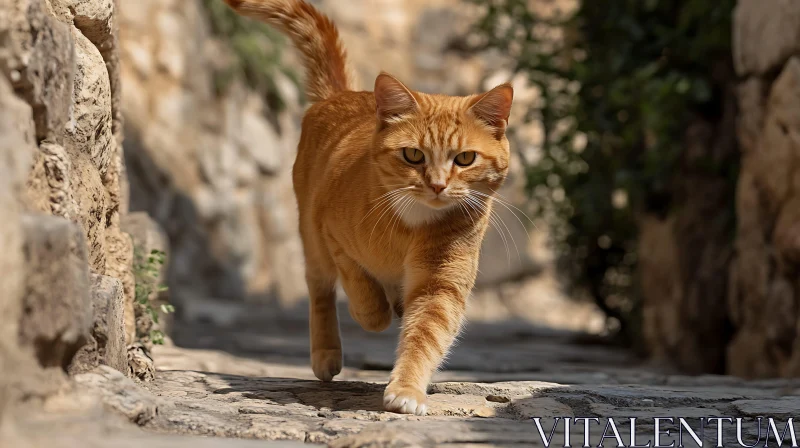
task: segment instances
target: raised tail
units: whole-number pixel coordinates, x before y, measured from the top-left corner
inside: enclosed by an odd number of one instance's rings
[[[352,90],[351,75],[347,67],[346,55],[335,24],[312,5],[303,0],[224,0],[227,4],[239,14],[256,19],[275,26],[288,36],[302,54],[306,72],[306,94],[312,102],[323,101],[338,92]]]

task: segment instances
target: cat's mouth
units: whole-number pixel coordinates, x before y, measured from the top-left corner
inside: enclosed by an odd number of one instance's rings
[[[436,210],[440,210],[449,208],[457,204],[457,199],[452,197],[448,194],[444,194],[427,194],[422,198],[418,198],[418,202],[419,202],[432,209]]]
[[[424,204],[433,209],[439,210],[451,207],[454,203],[453,201],[446,198],[437,197],[426,201],[425,200]]]

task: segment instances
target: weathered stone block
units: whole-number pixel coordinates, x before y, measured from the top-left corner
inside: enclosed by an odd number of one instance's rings
[[[127,356],[128,358],[128,376],[139,379],[143,381],[150,381],[154,379],[155,371],[154,361],[149,355],[143,345],[139,343],[135,343],[128,346]]]
[[[142,425],[155,418],[158,413],[158,407],[163,403],[154,396],[138,386],[135,382],[116,371],[105,367],[100,367],[91,372],[76,375],[75,381],[79,384],[99,393],[105,405],[123,415],[133,422]]]
[[[47,139],[58,144],[62,141],[65,126],[70,120],[75,59],[75,50],[69,27],[57,20],[48,13],[44,0],[0,0],[0,69],[11,82],[16,92],[22,96],[33,109],[36,127],[36,136],[38,140]]]
[[[24,250],[26,273],[25,289],[19,335],[21,344],[32,347],[40,364],[45,367],[57,366],[67,368],[77,350],[88,340],[92,323],[92,314],[85,244],[82,231],[74,224],[63,219],[47,216],[25,215],[22,220],[25,241]]]
[[[800,303],[799,299],[800,285],[797,280],[800,267],[800,198],[797,193],[800,183],[800,144],[797,138],[800,132],[800,58],[788,55],[778,56],[777,52],[787,50],[789,43],[782,44],[769,41],[756,42],[763,55],[774,57],[768,70],[781,71],[771,86],[765,76],[748,81],[739,88],[739,104],[744,110],[739,135],[744,151],[737,189],[737,208],[736,261],[732,264],[728,308],[735,333],[727,348],[727,373],[747,377],[792,376],[798,371]],[[765,20],[761,26],[777,26],[792,17],[774,17],[789,12],[770,9],[777,3],[783,8],[795,8],[791,2],[767,2],[765,9],[770,12],[768,21],[758,11],[753,18],[738,17],[742,20]],[[798,30],[763,29],[764,33],[792,32],[797,36]],[[750,2],[744,1],[739,4],[751,9]],[[763,98],[763,105],[759,105],[758,96]]]
[[[26,139],[24,130],[15,125],[15,121],[24,118],[30,119],[30,108],[13,94],[11,87],[6,79],[0,75],[0,208],[3,218],[0,222],[0,288],[0,421],[2,421],[5,401],[10,398],[13,379],[19,366],[16,360],[20,354],[17,339],[19,320],[22,310],[22,298],[24,283],[23,233],[19,220],[19,206],[16,193],[24,182],[27,165],[32,149]],[[18,114],[28,111],[21,118]]]
[[[75,219],[83,228],[87,243],[89,263],[94,272],[106,275],[106,236],[108,232],[107,224],[108,205],[108,194],[103,184],[100,172],[85,153],[74,151],[70,154],[71,162],[71,186],[76,206],[76,212]]]
[[[791,137],[792,132],[800,132],[800,58],[791,58],[773,85],[767,102],[764,123],[756,154],[751,161],[757,181],[769,214],[775,214],[791,192],[793,183],[794,160],[799,157],[797,140]]]
[[[124,292],[124,315],[126,344],[134,343],[136,335],[134,302],[135,298],[135,280],[133,272],[133,258],[134,252],[132,239],[129,234],[121,230],[119,222],[119,213],[113,213],[110,218],[110,225],[106,233],[107,264],[106,274],[121,280]]]
[[[737,134],[742,151],[746,153],[755,151],[760,133],[763,125],[765,102],[767,94],[767,86],[761,79],[754,77],[743,82],[738,86],[736,90],[739,109],[739,115],[737,119]]]
[[[127,354],[124,323],[124,301],[123,286],[121,281],[115,278],[96,274],[90,274],[92,307],[93,313],[93,324],[90,341],[79,350],[70,367],[70,373],[76,373],[89,371],[101,364],[111,367],[123,373],[127,373]]]
[[[72,23],[95,45],[100,48],[113,37],[114,23],[114,4],[113,0],[50,0],[54,12],[59,18],[68,23]]]
[[[76,219],[77,211],[71,183],[72,175],[72,164],[64,146],[48,143],[44,143],[40,146],[37,158],[41,158],[43,166],[44,181],[47,185],[49,206],[48,212],[61,217],[71,220]]]
[[[100,171],[101,175],[106,173],[109,164],[116,154],[117,145],[112,132],[111,88],[107,69],[102,56],[94,44],[78,30],[73,27],[72,34],[76,44],[76,56],[77,68],[74,80],[73,104],[75,120],[68,130],[69,140],[74,148],[89,157],[95,167]]]
[[[790,56],[800,53],[800,2],[789,0],[740,0],[734,12],[733,35],[733,57],[736,70],[740,76],[753,74],[762,75],[781,67]]]

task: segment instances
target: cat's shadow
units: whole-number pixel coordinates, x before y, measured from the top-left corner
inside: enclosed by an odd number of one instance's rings
[[[286,378],[274,378],[252,377],[213,373],[205,373],[205,375],[223,380],[227,383],[229,387],[209,389],[212,394],[238,394],[242,404],[261,405],[265,404],[282,406],[293,405],[309,406],[321,412],[336,412],[347,411],[356,412],[383,411],[382,400],[385,385],[358,381],[339,381],[327,382]],[[246,403],[252,399],[256,402]]]

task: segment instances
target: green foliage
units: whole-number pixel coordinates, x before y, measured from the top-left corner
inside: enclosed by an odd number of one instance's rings
[[[276,72],[283,73],[299,86],[297,75],[282,65],[282,56],[285,45],[285,39],[278,31],[263,23],[240,16],[220,0],[203,0],[203,4],[207,12],[214,35],[227,43],[232,51],[232,61],[227,67],[216,72],[214,81],[217,91],[222,94],[235,79],[244,79],[249,86],[264,96],[271,107],[277,111],[286,106],[273,79]]]
[[[167,290],[166,286],[158,284],[158,279],[162,268],[166,261],[166,255],[163,251],[153,250],[145,257],[137,248],[134,253],[135,300],[145,315],[149,316],[153,324],[159,324],[159,317],[158,308],[164,314],[168,314],[175,311],[174,307],[170,304],[162,304],[159,308],[153,306],[153,295],[158,292],[162,292]],[[152,343],[159,345],[164,344],[164,333],[159,329],[151,327],[147,335]]]
[[[637,231],[637,217],[642,211],[664,215],[673,207],[671,185],[682,154],[684,131],[694,117],[715,115],[720,107],[721,95],[714,71],[730,58],[731,15],[735,0],[584,0],[570,17],[546,18],[530,10],[528,0],[472,0],[486,7],[486,13],[477,28],[486,46],[510,52],[516,59],[516,71],[523,73],[540,90],[542,99],[526,118],[543,123],[544,137],[538,159],[528,164],[529,188],[543,215],[553,221],[554,239],[571,282],[587,291],[607,313],[629,329],[638,322],[635,278]]]

